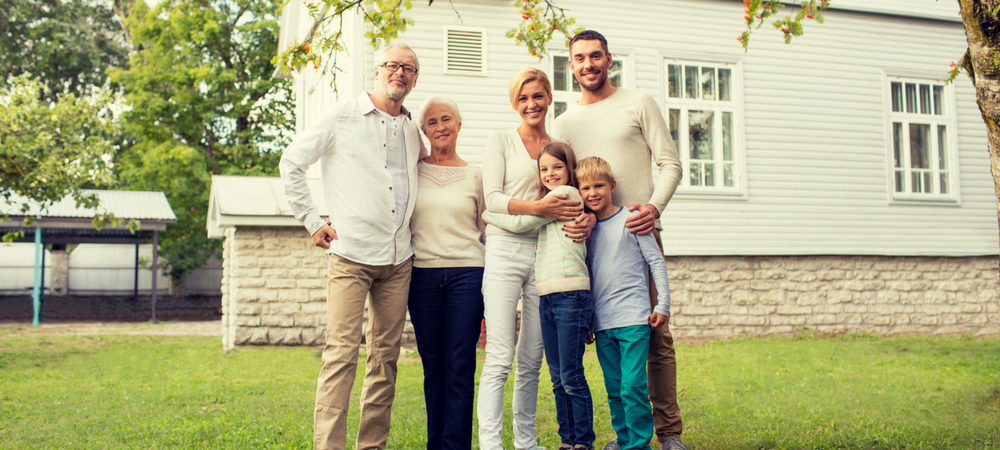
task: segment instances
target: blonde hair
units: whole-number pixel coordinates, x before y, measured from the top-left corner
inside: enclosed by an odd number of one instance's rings
[[[539,173],[541,179],[540,166],[541,156],[547,154],[552,156],[566,164],[570,179],[568,185],[577,188],[579,187],[576,171],[577,164],[575,154],[571,147],[566,144],[558,142],[551,142],[544,147],[538,155]],[[550,191],[542,181],[539,190],[539,200],[550,192]]]
[[[526,68],[519,71],[511,78],[509,86],[509,97],[512,108],[516,109],[517,100],[521,90],[525,84],[535,81],[539,81],[543,86],[547,94],[551,97],[552,93],[551,84],[545,72],[534,68]]]
[[[596,178],[602,178],[611,183],[616,182],[610,166],[604,159],[595,156],[591,156],[582,159],[577,163],[576,170],[576,176],[578,180],[592,180]]]

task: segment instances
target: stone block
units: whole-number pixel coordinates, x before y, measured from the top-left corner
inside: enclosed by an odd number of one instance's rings
[[[267,328],[255,327],[238,327],[235,331],[234,343],[237,345],[264,345],[268,344]]]
[[[265,315],[260,317],[260,325],[270,327],[291,327],[295,324],[293,317],[288,316]]]
[[[237,279],[245,279],[266,277],[262,270],[258,268],[238,268],[231,270],[231,277]]]
[[[303,327],[301,330],[301,337],[303,344],[313,346],[325,344],[325,328],[321,327]]]
[[[278,292],[278,302],[306,302],[309,298],[309,291],[300,289],[279,289]]]
[[[810,325],[834,325],[838,323],[837,316],[832,314],[815,314],[810,316],[806,316],[806,323]]]
[[[292,289],[296,288],[296,280],[285,278],[272,278],[266,280],[266,287],[270,289],[277,289],[281,290],[288,289]]]
[[[273,345],[302,345],[302,334],[300,328],[269,328],[267,333],[269,342]]]
[[[242,268],[258,268],[258,264],[259,264],[257,256],[250,254],[247,255],[238,257],[236,260],[236,266]]]
[[[325,302],[327,299],[327,291],[324,287],[324,289],[312,289],[308,290],[308,297],[304,301],[314,302],[318,301]]]
[[[698,283],[715,283],[723,280],[720,274],[716,272],[698,272],[691,275],[691,280]]]
[[[691,305],[693,306],[685,306],[683,309],[683,314],[689,316],[709,316],[717,314],[717,308],[713,307],[703,307],[697,306]]]
[[[233,319],[233,324],[238,327],[256,327],[261,325],[261,319],[259,315],[236,315]]]
[[[913,319],[913,323],[926,326],[933,325],[937,325],[941,322],[938,316],[918,316]]]
[[[735,293],[723,292],[714,292],[710,293],[699,294],[700,299],[699,302],[702,306],[709,307],[722,306],[731,304],[734,301]]]
[[[292,316],[301,313],[301,304],[294,302],[277,302],[269,304],[265,314],[276,316]]]
[[[832,291],[827,293],[827,301],[830,303],[848,303],[852,301],[853,297],[851,291]]]
[[[844,313],[865,313],[871,310],[876,309],[864,304],[843,304],[842,306]]]
[[[755,291],[770,291],[780,289],[780,285],[777,281],[763,280],[751,280],[750,283],[751,289]]]
[[[759,280],[778,280],[787,278],[787,273],[785,270],[775,269],[769,270],[759,270],[754,273],[754,277]]]
[[[712,326],[712,317],[706,316],[696,316],[678,315],[672,317],[673,325],[672,323],[671,328],[678,327],[686,327],[690,326],[692,327],[699,326],[697,327]]]
[[[922,293],[925,301],[932,304],[943,304],[948,302],[948,297],[946,291],[936,290],[929,290]]]
[[[954,325],[958,324],[958,316],[954,314],[946,314],[940,317],[940,324],[945,326]]]
[[[278,301],[278,294],[279,290],[273,289],[260,289],[259,292],[260,301],[268,303]]]
[[[811,306],[825,304],[827,292],[805,292],[800,294],[799,294],[795,300],[796,304],[803,306]]]
[[[738,326],[763,326],[767,324],[767,317],[757,316],[731,315],[720,315],[715,317],[714,324],[725,326],[727,325]]]
[[[841,280],[845,278],[846,272],[843,270],[822,270],[817,272],[817,276],[820,281],[830,281]]]
[[[777,315],[769,317],[769,323],[773,326],[800,326],[805,325],[808,316],[802,315]]]
[[[779,315],[809,315],[813,313],[813,308],[809,307],[796,306],[788,305],[777,306],[775,312]]]
[[[732,282],[730,281],[749,280],[755,277],[753,272],[745,271],[728,271],[722,273],[721,277],[723,281]]]
[[[234,283],[237,288],[260,288],[265,287],[265,279],[261,278],[244,278],[240,279],[236,279]]]
[[[279,279],[288,278],[288,270],[284,268],[266,268],[264,269],[257,269],[260,271],[262,278],[273,279]]]
[[[747,313],[750,315],[770,315],[775,313],[777,307],[773,306],[749,306],[747,309]]]
[[[876,299],[878,304],[886,304],[895,303],[899,302],[900,298],[899,292],[894,290],[882,290],[877,292]]]
[[[792,272],[786,276],[788,281],[799,283],[817,281],[817,275],[813,272]]]
[[[861,314],[843,314],[839,316],[839,324],[854,325],[859,325],[863,323],[863,319]]]
[[[262,311],[262,306],[259,304],[253,304],[237,303],[234,309],[235,313],[239,315],[260,315]]]
[[[888,326],[893,324],[893,318],[892,316],[876,314],[862,314],[862,319],[863,323],[880,326]]]
[[[300,308],[301,313],[305,314],[314,315],[325,315],[327,311],[327,305],[325,301],[323,302],[312,302],[300,303]]]
[[[258,289],[236,289],[234,295],[234,299],[239,302],[255,302],[259,300]]]
[[[325,279],[311,278],[305,279],[299,279],[295,280],[296,287],[304,289],[325,289],[327,285],[327,281]]]
[[[825,304],[821,305],[817,305],[812,307],[814,314],[838,314],[843,313],[843,306],[839,304]]]

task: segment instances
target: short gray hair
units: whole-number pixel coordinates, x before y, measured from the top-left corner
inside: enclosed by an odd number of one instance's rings
[[[454,101],[447,97],[439,95],[432,95],[425,100],[419,110],[418,114],[418,118],[420,125],[420,129],[425,131],[424,119],[428,109],[435,105],[442,105],[448,107],[452,112],[459,124],[462,124],[462,118],[458,106]]]
[[[404,43],[394,43],[377,52],[375,59],[375,68],[380,67],[385,61],[385,54],[389,52],[389,50],[396,48],[403,49],[408,51],[413,55],[416,62],[416,68],[419,70],[420,65],[419,60],[415,52],[411,47]]]

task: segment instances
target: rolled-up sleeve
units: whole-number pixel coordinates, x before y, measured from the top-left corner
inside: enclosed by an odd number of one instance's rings
[[[283,153],[279,165],[280,174],[285,190],[286,197],[289,202],[293,216],[301,222],[312,236],[326,223],[319,213],[319,209],[313,200],[307,181],[306,175],[308,168],[335,149],[337,108],[321,116],[313,125],[297,135]]]

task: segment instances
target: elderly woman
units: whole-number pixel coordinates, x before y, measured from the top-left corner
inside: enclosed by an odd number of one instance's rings
[[[481,375],[477,410],[479,422],[479,448],[492,450],[503,448],[501,436],[504,402],[504,388],[515,357],[515,326],[519,298],[521,302],[521,324],[516,346],[517,369],[515,373],[512,406],[515,449],[522,450],[538,448],[535,422],[539,376],[543,353],[543,344],[539,318],[539,297],[535,285],[534,268],[538,229],[522,233],[511,233],[492,225],[486,225],[486,250],[483,286],[487,340],[486,356]],[[517,72],[510,81],[509,92],[511,106],[519,114],[521,123],[517,128],[493,133],[488,137],[483,158],[485,192],[487,209],[494,213],[543,215],[558,220],[572,220],[578,218],[583,210],[579,202],[566,200],[566,195],[538,198],[539,180],[537,161],[540,151],[553,140],[546,132],[545,123],[548,109],[552,102],[551,86],[545,72],[529,68]],[[585,238],[594,223],[584,227],[572,227],[566,231],[576,238]]]
[[[477,342],[484,311],[482,292],[485,223],[480,219],[485,208],[481,169],[462,160],[456,152],[457,140],[462,121],[458,106],[448,98],[433,95],[425,101],[419,112],[420,127],[430,142],[430,155],[418,162],[418,193],[411,221],[412,241],[414,256],[408,306],[424,371],[424,391],[427,414],[427,449],[471,449]]]

